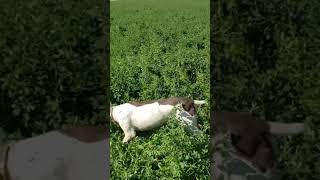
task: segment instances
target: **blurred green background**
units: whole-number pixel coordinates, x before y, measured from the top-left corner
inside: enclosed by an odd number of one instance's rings
[[[254,1],[244,0],[223,1],[217,0],[213,2],[212,40],[212,51],[213,57],[211,78],[213,91],[214,108],[218,110],[241,111],[248,111],[261,118],[268,120],[282,122],[306,122],[306,131],[304,135],[292,137],[285,137],[279,142],[280,150],[280,167],[286,179],[320,179],[320,120],[320,73],[319,55],[320,51],[320,40],[319,36],[320,24],[319,1],[313,0],[308,1],[288,0],[284,1],[274,0],[267,1],[259,0]]]
[[[12,1],[1,0],[0,23],[0,113],[0,125],[6,138],[12,139],[21,138],[43,133],[53,129],[60,128],[64,125],[72,126],[106,124],[107,86],[107,69],[104,49],[106,45],[106,16],[103,2],[87,0],[79,1],[74,0],[64,1],[31,0],[27,2],[18,0]]]

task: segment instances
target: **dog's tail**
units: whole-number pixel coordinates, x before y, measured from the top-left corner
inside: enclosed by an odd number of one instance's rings
[[[206,104],[208,103],[204,100],[194,100],[194,104],[199,105]]]
[[[270,133],[274,135],[294,135],[299,134],[304,132],[305,128],[304,124],[302,123],[289,123],[271,122],[270,121],[268,122],[270,129]]]

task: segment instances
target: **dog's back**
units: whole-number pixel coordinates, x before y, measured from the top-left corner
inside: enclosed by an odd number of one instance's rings
[[[173,106],[169,105],[161,105],[157,102],[155,102],[150,104],[146,104],[142,106],[137,107],[132,111],[130,112],[130,116],[132,127],[133,125],[136,129],[141,131],[148,130],[159,127],[160,126],[165,122],[173,108]]]

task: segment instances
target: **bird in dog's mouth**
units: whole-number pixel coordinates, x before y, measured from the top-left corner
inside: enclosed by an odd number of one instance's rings
[[[190,114],[186,111],[180,106],[177,106],[176,114],[176,118],[187,128],[187,130],[194,134],[198,133],[199,131],[199,129],[197,121],[197,117],[196,115],[192,115]]]

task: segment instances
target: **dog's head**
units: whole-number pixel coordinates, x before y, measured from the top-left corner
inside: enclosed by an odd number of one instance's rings
[[[270,140],[269,137],[270,136],[269,129],[267,122],[255,118],[248,113],[234,112],[213,112],[214,130],[212,131],[221,131],[226,132],[231,134],[231,140],[232,144],[241,156],[250,161],[257,166],[260,170],[264,171],[273,167],[275,159],[274,149]]]
[[[194,101],[190,98],[186,97],[183,98],[182,97],[180,102],[182,107],[184,111],[188,112],[191,116],[195,116],[196,114],[196,110]]]

